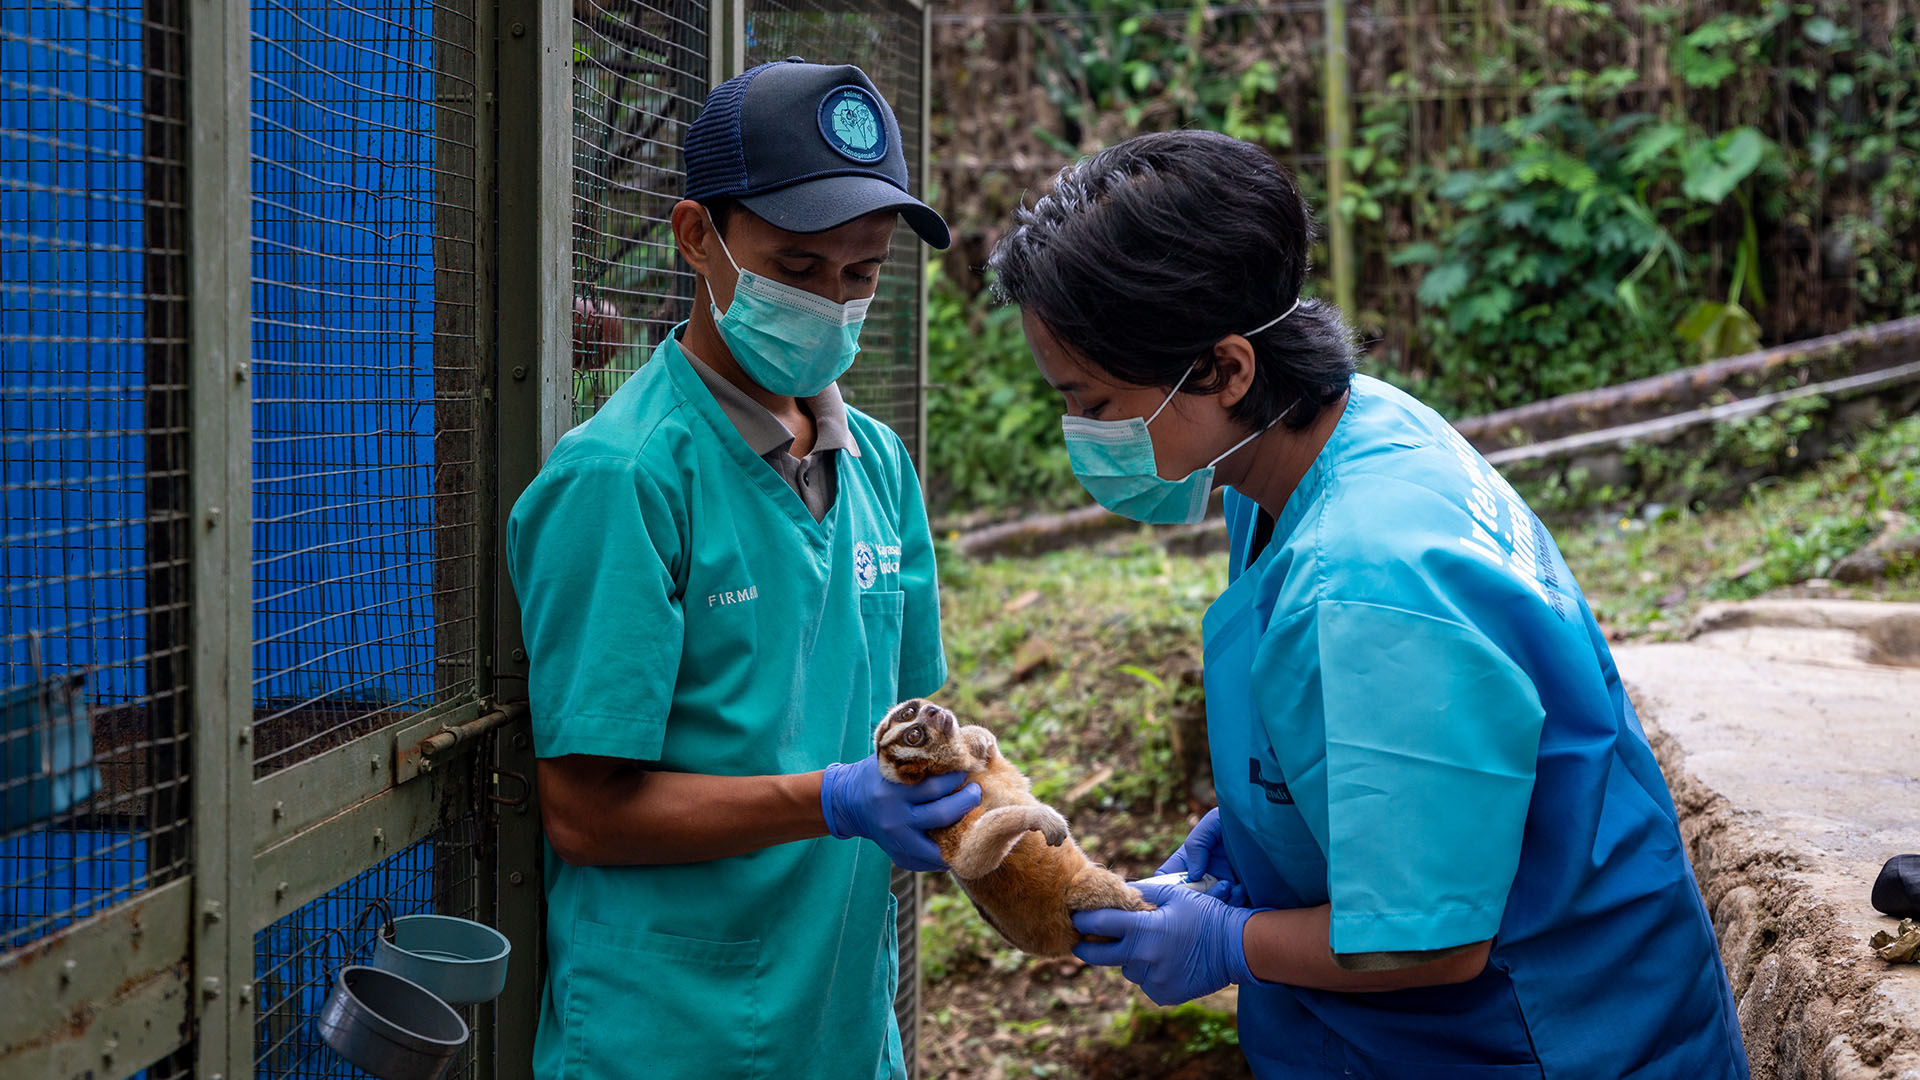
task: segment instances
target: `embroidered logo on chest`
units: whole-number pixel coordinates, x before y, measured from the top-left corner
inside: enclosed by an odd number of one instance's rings
[[[875,545],[863,541],[854,543],[852,561],[855,579],[862,590],[870,589],[883,574],[898,574],[900,567],[900,547],[896,545],[881,544]]]

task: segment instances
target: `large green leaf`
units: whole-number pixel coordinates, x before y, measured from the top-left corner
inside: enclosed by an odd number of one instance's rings
[[[1430,307],[1444,307],[1465,287],[1471,278],[1473,268],[1467,263],[1455,261],[1438,264],[1424,275],[1417,294],[1420,301]]]
[[[1718,204],[1762,164],[1772,144],[1753,127],[1743,127],[1691,147],[1685,155],[1682,190],[1691,199]]]
[[[1632,140],[1622,164],[1625,170],[1632,173],[1638,173],[1685,137],[1685,128],[1679,124],[1663,122],[1649,125],[1641,130]]]
[[[1431,264],[1439,261],[1442,255],[1440,248],[1431,242],[1416,242],[1404,246],[1392,254],[1389,261],[1393,266],[1401,266],[1413,264]]]
[[[1703,300],[1695,305],[1675,326],[1675,333],[1698,346],[1702,359],[1710,360],[1757,351],[1760,341],[1760,327],[1752,315],[1738,305]]]

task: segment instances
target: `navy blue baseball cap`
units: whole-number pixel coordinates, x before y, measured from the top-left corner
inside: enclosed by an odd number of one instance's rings
[[[684,149],[687,200],[732,198],[775,227],[794,233],[814,233],[832,229],[876,211],[896,210],[925,242],[939,250],[950,246],[950,230],[939,214],[907,192],[908,174],[899,126],[891,108],[860,67],[812,64],[792,58],[752,68],[716,87],[687,134]]]

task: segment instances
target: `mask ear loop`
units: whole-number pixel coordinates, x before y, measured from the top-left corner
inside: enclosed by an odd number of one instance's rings
[[[1197,359],[1182,375],[1161,405],[1153,414],[1146,419],[1145,424],[1150,425],[1172,400],[1197,366]],[[1282,314],[1259,327],[1247,332],[1240,336],[1249,337],[1262,332],[1283,321],[1293,314],[1299,307],[1302,301],[1298,296],[1291,306]],[[1270,424],[1251,435],[1219,458],[1215,459],[1216,463],[1259,435],[1283,418],[1295,406],[1291,405],[1285,411]]]
[[[1197,359],[1183,374],[1174,386],[1160,407],[1144,421],[1146,425],[1150,425],[1170,403],[1190,376],[1197,366]]]
[[[1283,314],[1256,328],[1240,336],[1249,337],[1258,334],[1285,320],[1297,310],[1302,301],[1299,297],[1292,304]]]
[[[1288,415],[1299,403],[1300,399],[1297,399],[1266,425],[1247,436],[1228,450],[1209,462],[1206,468],[1212,468],[1260,436],[1264,434]]]
[[[738,289],[739,279],[744,273],[732,257],[729,249],[709,210],[702,204],[703,215],[708,216],[709,226],[729,263],[736,270],[736,290]],[[718,305],[712,301],[711,293],[712,288],[709,282],[710,305],[718,312]],[[723,318],[726,312],[720,312]]]
[[[1299,404],[1300,399],[1297,399],[1265,426],[1252,433],[1208,464],[1207,468],[1212,468],[1279,423]],[[1285,320],[1297,310],[1301,303],[1301,298],[1296,298],[1293,304],[1282,314],[1259,327],[1240,335],[1247,338],[1258,334]]]

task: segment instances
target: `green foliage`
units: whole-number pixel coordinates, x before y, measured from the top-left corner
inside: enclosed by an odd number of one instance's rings
[[[1838,68],[1823,83],[1811,78],[1802,83],[1846,104],[1833,124],[1810,134],[1806,150],[1807,168],[1820,182],[1794,187],[1797,215],[1812,216],[1825,184],[1866,181],[1865,206],[1841,216],[1832,226],[1832,246],[1840,257],[1852,259],[1852,284],[1861,308],[1885,317],[1920,314],[1920,262],[1914,256],[1920,234],[1920,81],[1920,25],[1911,16],[1898,22],[1886,38],[1870,48],[1849,30],[1826,21],[1808,20],[1803,29],[1809,40],[1821,45]]]
[[[1149,1006],[1137,998],[1130,998],[1126,1011],[1115,1015],[1102,1039],[1110,1046],[1123,1047],[1139,1041],[1176,1042],[1185,1055],[1202,1055],[1219,1049],[1239,1046],[1235,1014],[1211,1008],[1199,1001],[1192,1001],[1167,1009]]]
[[[1598,617],[1622,633],[1673,634],[1699,605],[1716,600],[1740,600],[1826,576],[1840,559],[1864,546],[1882,526],[1882,513],[1920,517],[1920,419],[1910,417],[1859,435],[1851,449],[1790,479],[1775,477],[1750,485],[1741,504],[1730,508],[1692,508],[1685,505],[1647,506],[1640,515],[1613,517],[1561,532],[1562,549]],[[1804,431],[1805,410],[1795,409],[1732,427],[1723,437],[1728,452],[1762,463],[1788,458]],[[1920,565],[1907,564],[1860,595],[1891,599],[1920,598]],[[1849,595],[1845,590],[1828,590],[1820,595]]]
[[[929,454],[928,489],[934,511],[1061,505],[1079,491],[1069,467],[1058,421],[1064,409],[1059,395],[1045,381],[1030,357],[1017,308],[994,305],[986,292],[970,298],[946,280],[935,263],[931,269],[928,333],[930,387],[928,395]]]
[[[923,970],[927,978],[936,982],[983,965],[994,970],[1015,970],[1025,962],[1020,954],[1009,946],[980,918],[967,897],[955,887],[928,890],[920,937],[920,953]]]
[[[1029,560],[978,562],[942,562],[943,622],[952,681],[947,694],[955,712],[996,732],[1004,755],[1029,775],[1035,797],[1073,813],[1065,798],[1109,762],[1113,774],[1082,795],[1085,802],[1104,811],[1141,813],[1186,800],[1172,750],[1169,720],[1175,709],[1194,707],[1197,689],[1180,677],[1198,655],[1200,617],[1225,584],[1224,562],[1170,555],[1144,530],[1139,541],[1115,550],[1070,549]]]
[[[1759,325],[1748,309],[1764,305],[1754,214],[1743,184],[1778,169],[1778,151],[1759,131],[1745,127],[1712,136],[1687,123],[1633,113],[1604,121],[1595,118],[1588,95],[1611,84],[1605,78],[1540,90],[1527,111],[1475,133],[1473,145],[1483,164],[1440,175],[1433,192],[1449,214],[1435,241],[1405,245],[1392,257],[1396,265],[1426,265],[1417,296],[1426,311],[1421,330],[1434,352],[1430,372],[1407,379],[1419,393],[1457,411],[1482,412],[1656,373],[1689,362],[1747,351],[1759,345]],[[1700,269],[1676,239],[1713,216],[1730,197],[1746,223],[1725,300],[1686,305],[1685,297]]]

